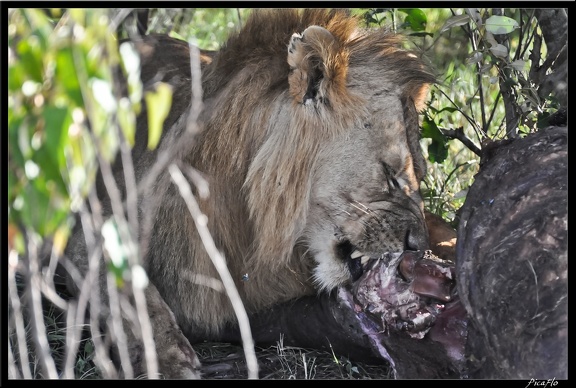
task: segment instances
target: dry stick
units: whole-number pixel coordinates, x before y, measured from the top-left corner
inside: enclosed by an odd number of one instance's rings
[[[123,323],[119,300],[119,294],[116,286],[115,275],[109,272],[107,278],[106,284],[108,293],[108,305],[110,309],[110,315],[112,318],[111,327],[116,339],[116,343],[124,372],[124,377],[131,380],[134,376],[134,372],[130,360],[130,356],[128,350],[128,344],[125,329]]]
[[[124,212],[121,193],[115,181],[110,163],[103,157],[100,151],[101,147],[97,138],[91,133],[94,142],[96,146],[100,169],[105,187],[110,200],[113,216],[116,221],[118,233],[124,246],[130,246],[132,239],[131,235],[124,226],[127,221]],[[119,353],[120,359],[125,375],[129,379],[133,377],[133,371],[128,352],[119,348]],[[123,330],[122,319],[121,312],[117,309],[111,309],[110,314],[112,321],[112,326],[114,329]],[[149,335],[143,339],[145,348],[149,344],[149,339],[154,338]],[[112,286],[107,286],[108,292],[116,286],[113,283]],[[105,281],[110,284],[110,278],[106,276]],[[129,251],[129,257],[135,254],[133,251]],[[119,332],[115,332],[117,336],[123,336]]]
[[[197,219],[193,214],[194,222],[213,263],[217,269],[227,291],[228,296],[232,302],[233,307],[238,320],[248,372],[248,378],[253,379],[258,379],[258,364],[254,348],[254,343],[248,318],[243,304],[224,260],[217,249],[207,227],[207,222],[201,229]],[[203,106],[202,95],[203,91],[201,82],[200,53],[197,45],[189,41],[190,53],[191,77],[191,87],[192,93],[191,110],[186,131],[189,134],[196,134],[199,130],[197,121]],[[198,215],[202,214],[187,182],[182,175],[181,171],[174,165],[171,172],[172,179],[174,169],[178,175],[186,184],[186,188],[190,195],[188,196],[190,204],[186,201],[188,206],[193,205]],[[210,244],[211,250],[208,249],[207,243]],[[218,271],[219,266],[222,268]]]
[[[93,230],[90,224],[90,217],[85,209],[81,214],[82,229],[84,233],[87,245],[88,261],[88,270],[83,281],[82,281],[80,294],[78,300],[78,309],[76,315],[76,322],[83,322],[86,309],[89,305],[90,315],[90,327],[96,356],[94,360],[102,372],[105,378],[117,378],[117,373],[103,344],[100,337],[99,324],[98,318],[100,314],[100,285],[99,278],[101,261],[102,255],[101,244],[97,244],[93,237]],[[89,197],[91,201],[91,206],[94,201],[95,195],[92,190]],[[78,343],[73,343],[72,346],[78,347]],[[79,327],[76,334],[79,335]]]
[[[79,345],[79,331],[82,325],[79,325],[76,317],[77,311],[77,302],[71,301],[68,305],[68,309],[66,313],[66,325],[67,329],[65,333],[66,344],[76,344],[72,347],[66,345],[66,354],[63,374],[65,379],[75,379],[74,368],[74,361],[76,357],[76,352]],[[78,325],[76,330],[71,329],[77,325]]]
[[[26,379],[33,379],[29,369],[29,363],[24,320],[22,314],[22,308],[19,297],[15,279],[16,275],[16,268],[18,265],[18,255],[15,250],[9,252],[8,269],[8,290],[12,307],[12,314],[14,318],[15,327],[17,338],[18,350],[23,377]]]
[[[92,285],[92,276],[99,276],[89,273],[84,274],[85,278],[71,261],[65,260],[62,262],[66,270],[67,276],[71,277],[78,290],[78,297],[75,302],[70,302],[67,314],[66,347],[66,352],[64,372],[66,378],[70,379],[74,378],[74,365],[79,345],[80,332],[84,326],[85,317],[85,313],[88,303],[89,295]],[[95,242],[91,220],[95,220],[101,225],[101,219],[93,215],[91,219],[84,204],[79,212],[80,216],[85,244],[88,263],[92,262],[91,257],[100,255],[100,251],[95,251]],[[95,198],[94,192],[89,192],[89,200],[92,199],[90,204],[93,211],[99,214],[100,204]]]
[[[33,333],[39,354],[43,371],[47,374],[46,378],[54,379],[58,379],[58,374],[52,355],[51,357],[50,347],[47,338],[42,306],[40,289],[41,287],[41,275],[39,271],[39,259],[37,254],[38,244],[32,232],[29,236],[28,247],[30,285],[30,291],[29,298],[32,310],[32,318],[31,320]]]
[[[121,9],[112,11],[111,19],[110,23],[109,28],[110,33],[115,33],[122,22],[124,22],[127,17],[134,9],[132,8],[123,8]]]
[[[8,379],[21,379],[21,377],[17,367],[16,364],[14,357],[10,340],[7,341],[8,345]]]
[[[126,193],[126,205],[128,220],[131,230],[131,237],[129,243],[133,241],[137,241],[137,234],[139,229],[138,212],[137,184],[134,169],[133,161],[130,148],[126,139],[119,127],[117,127],[117,134],[119,139],[120,149]],[[158,367],[158,363],[154,339],[154,335],[147,310],[146,299],[143,288],[136,286],[135,282],[131,282],[131,287],[134,298],[144,349],[146,364],[148,378],[158,378],[159,374]],[[137,250],[132,252],[128,255],[129,267],[132,271],[135,265],[140,265]]]
[[[245,309],[232,277],[229,271],[224,258],[218,250],[212,237],[207,227],[207,217],[202,213],[187,181],[176,164],[169,165],[169,172],[172,179],[177,186],[183,199],[184,199],[198,231],[207,252],[218,272],[237,317],[245,354],[248,372],[248,378],[253,379],[258,379],[258,364],[254,349],[254,342],[252,336],[248,317]]]

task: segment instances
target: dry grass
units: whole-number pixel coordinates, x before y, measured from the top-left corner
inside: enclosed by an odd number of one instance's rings
[[[392,379],[390,367],[383,361],[382,365],[369,365],[357,362],[330,352],[283,345],[282,337],[275,345],[265,348],[255,347],[259,368],[259,378],[268,380],[275,379],[286,380],[295,379],[310,380],[339,379],[351,380]],[[248,379],[248,372],[242,344],[206,342],[193,345],[202,363],[202,375],[204,379],[226,380],[231,379]],[[44,299],[43,304],[46,338],[51,350],[51,355],[60,374],[66,355],[66,322],[65,315],[60,309]],[[74,379],[102,379],[102,374],[94,362],[94,344],[90,338],[89,327],[86,325],[77,354],[74,366]],[[26,319],[26,347],[28,354],[28,369],[33,379],[44,379],[39,354],[35,350],[34,339],[25,307],[22,311]],[[11,377],[23,377],[15,332],[12,330],[9,336],[13,358],[18,365],[19,375]],[[19,296],[25,301],[24,288],[19,278]]]
[[[277,345],[266,348],[255,348],[260,370],[259,375],[260,379],[275,379],[288,380],[293,379],[312,380],[337,379],[354,380],[377,379],[391,379],[389,365],[369,365],[353,362],[345,357],[338,356],[332,353],[317,350],[286,346],[279,340]],[[246,366],[241,346],[224,343],[203,343],[194,346],[203,364],[202,374],[205,379],[245,379],[247,375]]]

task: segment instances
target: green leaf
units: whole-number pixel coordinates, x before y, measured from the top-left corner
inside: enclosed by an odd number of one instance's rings
[[[504,16],[493,15],[487,19],[485,25],[487,30],[493,34],[507,34],[513,31],[519,27],[518,23],[514,19]]]
[[[529,71],[530,67],[529,63],[526,61],[518,59],[509,64],[510,67],[517,71]]]
[[[72,49],[68,47],[59,50],[56,54],[56,79],[58,82],[59,87],[62,87],[66,96],[77,106],[83,106],[83,99],[73,57]]]
[[[22,66],[17,62],[14,66],[10,66],[8,70],[8,78],[7,76],[8,84],[8,88],[10,92],[15,92],[19,91],[24,83],[26,76],[23,66]]]
[[[399,11],[407,14],[405,20],[405,24],[410,26],[413,31],[424,31],[426,27],[427,22],[427,18],[425,13],[421,9],[416,8],[412,9],[399,9]]]
[[[437,113],[440,113],[446,111],[450,113],[453,113],[457,111],[457,108],[453,107],[445,107],[439,110],[437,110]]]
[[[434,121],[427,117],[424,117],[422,124],[422,138],[430,138],[437,141],[445,143],[446,142],[446,138],[439,129]]]
[[[18,43],[17,52],[20,59],[19,63],[25,70],[28,76],[33,80],[41,84],[43,80],[43,56],[40,47],[39,39],[36,36],[32,35],[27,39],[23,40]]]
[[[96,78],[90,79],[90,84],[94,98],[103,109],[107,113],[112,113],[116,112],[117,108],[117,102],[112,92],[112,87],[109,81]]]
[[[468,23],[471,19],[469,15],[465,14],[461,15],[455,15],[448,19],[440,30],[440,33],[444,32],[450,29],[455,27],[464,25]]]
[[[447,157],[448,153],[448,148],[447,143],[433,140],[428,147],[428,158],[430,162],[442,163]]]
[[[482,52],[476,51],[471,55],[471,56],[466,59],[466,63],[470,65],[475,64],[479,62],[483,59],[483,55]]]
[[[424,37],[428,36],[433,37],[434,35],[433,33],[427,32],[413,32],[415,33],[410,33],[409,36],[414,37]]]
[[[170,85],[163,83],[159,83],[155,92],[145,92],[145,99],[148,110],[148,122],[149,126],[148,141],[148,149],[155,149],[157,146],[161,136],[164,121],[168,114],[172,103],[172,91]]]
[[[496,57],[505,58],[508,56],[508,50],[505,46],[501,44],[497,44],[497,45],[490,47],[490,52],[491,50],[492,54],[496,56]]]
[[[186,41],[186,39],[184,37],[173,30],[172,29],[169,33],[169,36],[176,39],[184,41]]]
[[[133,146],[135,142],[135,134],[136,120],[135,115],[129,100],[126,98],[122,98],[119,102],[118,116],[118,120],[121,129],[128,143]]]
[[[20,146],[20,138],[23,132],[27,130],[24,126],[24,122],[25,118],[21,116],[13,117],[11,121],[9,117],[9,126],[8,139],[9,143],[10,163],[11,168],[15,166],[23,167],[25,160],[22,149]]]

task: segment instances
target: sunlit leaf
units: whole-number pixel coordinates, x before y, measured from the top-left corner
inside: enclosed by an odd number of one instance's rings
[[[485,25],[487,30],[493,34],[507,34],[513,31],[519,27],[517,21],[511,18],[504,16],[493,15],[489,17],[486,21]]]
[[[119,46],[119,50],[121,55],[125,71],[130,76],[133,74],[139,75],[140,71],[140,58],[132,43],[128,42],[124,42]]]
[[[147,92],[145,94],[145,99],[148,110],[148,123],[149,127],[148,140],[148,149],[155,149],[160,139],[164,121],[168,114],[172,103],[172,91],[170,85],[163,83],[159,83],[155,91]]]
[[[183,36],[172,30],[171,32],[170,30],[169,36],[176,39],[184,41],[186,41],[186,40]]]
[[[122,131],[126,139],[131,146],[133,146],[135,141],[135,134],[136,118],[132,109],[132,106],[127,98],[122,98],[119,103],[118,116],[118,120]]]
[[[113,95],[110,83],[104,80],[100,79],[91,79],[90,82],[92,90],[94,97],[99,104],[107,113],[114,113],[117,107],[116,100]]]
[[[134,104],[139,104],[142,97],[142,86],[140,78],[140,58],[133,44],[126,42],[121,44],[119,48],[124,68],[127,75],[128,86],[129,90],[130,100]]]

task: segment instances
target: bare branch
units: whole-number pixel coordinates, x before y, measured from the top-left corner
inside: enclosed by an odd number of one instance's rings
[[[25,325],[23,316],[21,302],[18,293],[16,282],[16,272],[19,260],[18,255],[15,250],[9,251],[8,268],[8,288],[10,300],[10,304],[9,307],[12,314],[8,314],[13,317],[14,321],[15,330],[17,338],[18,352],[22,372],[24,379],[32,379],[32,376],[30,372],[28,354],[26,342]]]
[[[253,379],[258,379],[258,364],[254,349],[254,341],[252,337],[248,316],[232,277],[229,271],[224,258],[217,248],[215,243],[207,227],[207,218],[201,211],[191,189],[190,185],[185,178],[179,168],[174,164],[169,165],[169,172],[173,181],[177,186],[183,199],[184,199],[206,250],[208,254],[219,274],[227,294],[231,301],[234,310],[237,317],[244,348],[248,371],[248,378]]]
[[[463,127],[460,127],[454,130],[450,129],[439,128],[446,137],[453,139],[457,139],[461,141],[465,145],[473,152],[477,155],[481,157],[482,151],[464,134]]]

